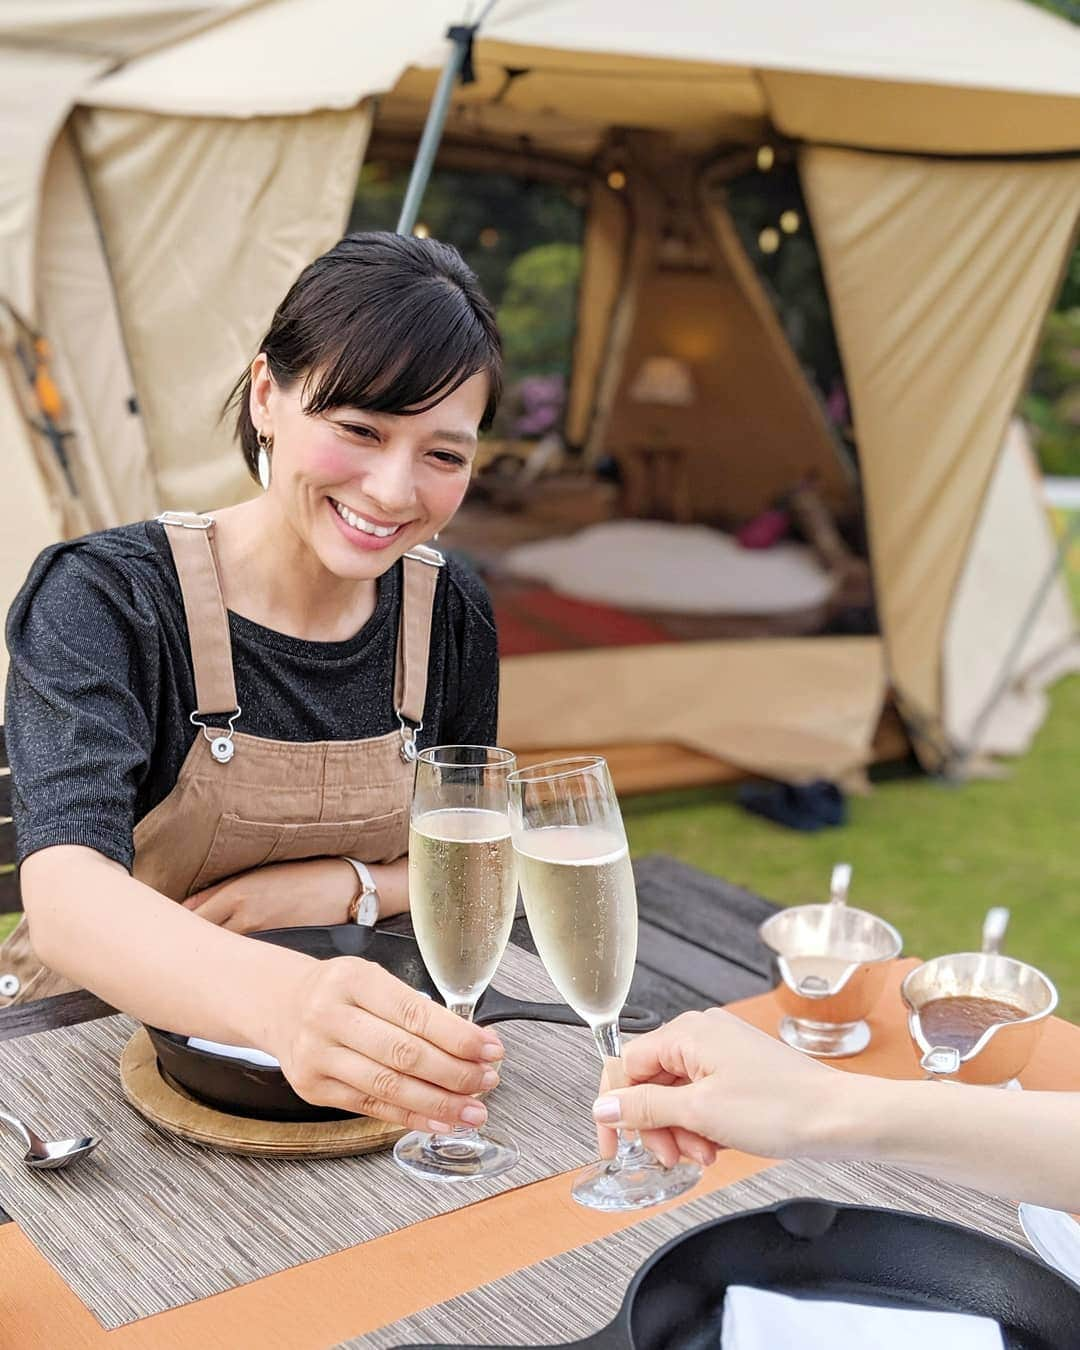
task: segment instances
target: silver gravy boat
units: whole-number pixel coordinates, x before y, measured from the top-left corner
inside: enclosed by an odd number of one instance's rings
[[[1047,1019],[1057,1006],[1058,994],[1054,984],[1038,968],[1001,954],[1000,949],[1009,920],[1009,910],[997,906],[989,911],[983,926],[982,951],[945,955],[926,962],[911,971],[902,983],[901,994],[909,1010],[909,1032],[927,1077],[997,1087],[1012,1082],[1030,1059]],[[924,1026],[922,1012],[929,1002],[946,998],[989,999],[1022,1010],[1024,1016],[989,1022],[973,1040],[981,1022],[956,1046],[956,1036],[935,1038],[932,1029]]]
[[[870,1042],[870,1029],[865,1020],[881,995],[887,977],[887,963],[901,954],[902,938],[895,928],[879,917],[846,905],[852,870],[849,864],[839,864],[832,871],[829,903],[798,906],[780,911],[761,924],[758,935],[772,951],[778,998],[784,1013],[778,1033],[787,1044],[814,1056],[832,1058],[852,1056],[864,1050]]]

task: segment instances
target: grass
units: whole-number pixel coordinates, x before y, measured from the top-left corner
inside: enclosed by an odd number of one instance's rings
[[[1006,905],[1013,913],[1006,951],[1041,968],[1059,985],[1062,1014],[1080,1021],[1080,830],[1076,827],[1080,793],[1080,677],[1072,677],[1052,691],[1052,710],[1030,753],[1014,764],[1007,779],[950,786],[919,775],[878,784],[870,797],[850,799],[849,825],[804,836],[741,812],[728,789],[717,789],[628,799],[623,805],[633,854],[666,853],[787,905],[827,899],[829,871],[836,860],[853,863],[852,903],[884,916],[902,932],[906,953],[925,957],[977,947],[984,913],[992,905]]]

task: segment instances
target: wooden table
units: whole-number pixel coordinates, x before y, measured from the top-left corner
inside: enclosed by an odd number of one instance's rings
[[[582,1209],[570,1200],[568,1179],[564,1174],[526,1186],[214,1296],[106,1332],[14,1223],[0,1228],[0,1350],[324,1350],[538,1262],[625,1229],[650,1214],[605,1215]],[[642,917],[641,963],[634,1000],[648,1002],[651,994],[693,1007],[753,993],[768,984],[764,955],[756,942],[757,915],[772,912],[769,903],[693,872],[646,859],[638,868]],[[897,988],[914,961],[901,959],[890,968],[887,989],[871,1021],[874,1040],[866,1053],[841,1065],[846,1069],[901,1078],[921,1076],[907,1033]],[[1026,1086],[1080,1090],[1080,1030],[1053,1018],[1023,1079]],[[72,995],[0,1012],[0,1038],[104,1015],[109,1009],[87,995]],[[772,1166],[768,1161],[725,1150],[685,1201],[723,1188]],[[774,1033],[781,1014],[772,993],[757,994],[733,1009],[752,1023]],[[519,923],[514,939],[530,945]]]

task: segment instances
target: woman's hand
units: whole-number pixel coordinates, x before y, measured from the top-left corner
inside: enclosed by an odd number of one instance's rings
[[[703,1162],[712,1161],[716,1147],[732,1147],[760,1156],[782,1158],[807,1152],[815,1130],[827,1114],[831,1095],[839,1091],[844,1077],[719,1009],[686,1013],[654,1032],[635,1039],[623,1051],[623,1068],[630,1087],[604,1092],[593,1106],[602,1156],[611,1157],[615,1148],[614,1124],[641,1131],[644,1143],[669,1167],[681,1154]]]
[[[271,864],[236,875],[194,894],[184,902],[184,906],[211,922],[235,932],[246,933],[281,927],[344,923],[347,919],[348,909],[358,885],[355,870],[342,858],[318,858]]]
[[[470,1024],[369,961],[344,957],[312,963],[280,1001],[275,1027],[265,1048],[277,1058],[294,1090],[307,1101],[400,1124],[410,1128],[443,1132],[458,1124],[480,1125],[486,1120],[487,1110],[472,1094],[491,1090],[498,1082],[498,1063],[505,1052],[495,1032]]]

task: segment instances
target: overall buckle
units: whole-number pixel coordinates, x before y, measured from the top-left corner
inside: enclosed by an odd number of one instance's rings
[[[210,744],[211,755],[219,763],[229,763],[235,752],[235,746],[232,739],[234,722],[239,718],[242,710],[238,705],[235,710],[227,719],[227,731],[218,735],[213,735],[206,721],[201,720],[197,711],[190,714],[190,720],[193,724],[202,728],[203,734]]]

